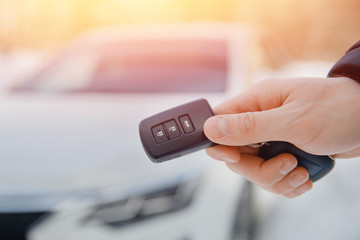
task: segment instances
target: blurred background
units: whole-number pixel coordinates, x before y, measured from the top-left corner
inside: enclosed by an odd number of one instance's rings
[[[151,163],[143,151],[138,135],[137,127],[140,120],[155,113],[197,98],[206,98],[214,105],[238,93],[255,81],[273,77],[325,77],[330,68],[360,36],[360,2],[355,0],[338,1],[334,0],[301,1],[287,0],[143,0],[0,0],[0,136],[0,239],[29,239],[33,240],[56,239],[162,239],[166,240],[239,239],[318,239],[360,239],[360,213],[360,192],[355,184],[359,179],[357,172],[359,159],[339,161],[331,174],[316,184],[313,191],[292,201],[263,191],[225,168],[223,164],[209,160],[202,151],[174,161],[157,165]]]
[[[24,0],[15,1],[1,0],[0,5],[1,35],[1,51],[10,52],[20,48],[38,49],[51,51],[58,48],[74,37],[90,28],[102,26],[125,24],[135,24],[167,22],[219,21],[226,22],[248,22],[260,25],[277,37],[295,59],[314,59],[335,60],[342,54],[344,50],[356,40],[359,33],[357,24],[359,17],[357,13],[360,7],[359,2],[355,0],[338,1],[332,0],[328,1],[322,0],[314,2],[309,0],[301,1],[282,0],[260,1],[228,0],[224,1],[216,0],[207,1],[203,0],[190,1],[166,0],[157,0],[150,2],[143,0],[130,1],[120,0],[99,1],[95,0],[86,1],[78,0],[74,1]]]
[[[29,66],[27,58],[34,58],[30,62],[37,63],[52,54],[75,37],[94,27],[158,23],[213,21],[251,23],[265,29],[287,52],[293,58],[299,60],[321,60],[334,61],[340,57],[346,49],[358,39],[359,29],[357,25],[358,19],[359,2],[355,0],[348,0],[340,2],[335,0],[328,1],[322,0],[314,2],[309,0],[303,1],[280,0],[262,1],[228,0],[224,1],[216,0],[206,1],[198,0],[194,1],[158,0],[150,2],[143,0],[129,1],[121,0],[99,1],[94,0],[88,1],[78,0],[74,1],[22,0],[18,1],[0,0],[0,52],[3,60],[7,56],[5,63],[1,64],[4,73],[11,74],[13,61],[17,61],[24,71],[35,66]]]

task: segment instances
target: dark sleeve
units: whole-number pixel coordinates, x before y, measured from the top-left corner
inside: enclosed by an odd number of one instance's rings
[[[360,41],[359,41],[349,49],[346,53],[331,69],[328,75],[328,77],[348,77],[360,83]]]

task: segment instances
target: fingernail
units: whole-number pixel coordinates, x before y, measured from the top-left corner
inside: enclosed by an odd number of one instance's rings
[[[231,158],[230,158],[227,156],[223,154],[219,154],[218,157],[220,159],[225,162],[231,163],[235,163],[239,161]]]
[[[208,130],[210,127],[211,131],[211,136],[215,138],[220,138],[226,135],[228,130],[227,127],[227,123],[225,119],[224,118],[216,117],[211,117],[207,122],[207,126]]]
[[[296,193],[297,192],[301,194],[306,192],[310,190],[311,188],[311,186],[305,185],[301,186],[300,187],[296,189]]]
[[[285,175],[287,174],[295,168],[297,164],[291,161],[284,161],[280,167],[280,173],[281,175]]]
[[[211,157],[212,157],[218,160],[230,163],[235,163],[239,161],[237,160],[235,160],[230,158],[226,155],[222,153],[217,151],[217,150],[212,148],[208,148],[207,151],[210,156]]]
[[[290,183],[291,187],[297,187],[304,183],[308,180],[308,176],[305,176],[300,174],[297,174],[293,175],[290,179]]]

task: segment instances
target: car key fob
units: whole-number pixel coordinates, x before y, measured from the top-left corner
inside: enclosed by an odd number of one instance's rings
[[[158,163],[188,154],[213,145],[211,141],[207,139],[203,131],[203,127],[206,120],[215,115],[206,99],[200,99],[195,101],[175,107],[142,120],[139,125],[139,133],[143,147],[148,156],[153,162]]]
[[[282,153],[289,153],[295,156],[298,162],[298,166],[302,166],[302,167],[306,168],[309,173],[309,179],[313,182],[317,181],[331,171],[335,165],[335,161],[328,156],[322,156],[310,154],[301,150],[290,143],[286,142],[276,141],[268,142],[263,145],[260,149],[259,156],[267,160],[276,156]]]

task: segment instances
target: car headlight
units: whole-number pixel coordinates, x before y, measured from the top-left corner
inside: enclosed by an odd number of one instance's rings
[[[154,191],[147,192],[143,194],[138,194],[127,198],[98,205],[94,209],[88,217],[86,217],[85,221],[95,220],[100,221],[109,226],[118,227],[131,223],[139,222],[149,218],[168,213],[180,210],[186,207],[190,204],[194,197],[197,186],[199,185],[200,179],[198,178],[186,182],[182,182],[172,186]]]

